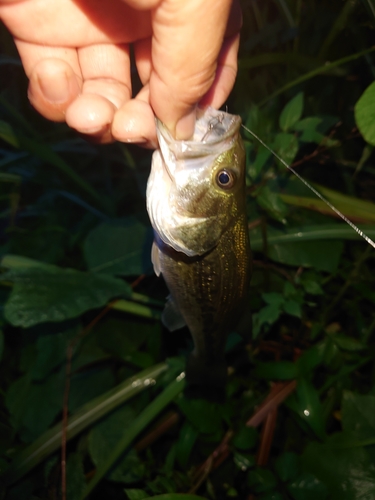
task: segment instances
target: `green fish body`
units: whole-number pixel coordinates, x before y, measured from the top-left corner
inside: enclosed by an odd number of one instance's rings
[[[193,139],[189,141],[176,141],[159,121],[157,126],[160,149],[154,153],[151,172],[147,188],[147,207],[155,235],[152,257],[155,273],[162,274],[170,292],[170,296],[163,315],[163,322],[171,331],[187,325],[192,335],[195,347],[188,361],[186,371],[188,383],[195,385],[222,386],[227,378],[224,352],[227,335],[236,325],[245,308],[251,272],[251,257],[246,214],[245,173],[245,152],[239,132],[241,122],[240,117],[209,108],[197,120]]]

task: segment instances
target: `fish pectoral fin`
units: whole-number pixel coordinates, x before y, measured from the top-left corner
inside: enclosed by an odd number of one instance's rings
[[[162,314],[162,323],[172,332],[186,326],[186,322],[176,304],[173,300],[171,296],[169,296]]]
[[[153,265],[154,271],[157,276],[160,276],[161,272],[160,260],[159,255],[159,250],[157,245],[155,241],[154,241],[152,245],[151,256],[151,260]]]

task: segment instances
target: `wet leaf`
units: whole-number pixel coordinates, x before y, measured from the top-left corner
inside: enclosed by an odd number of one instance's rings
[[[302,464],[304,469],[308,472],[313,474],[327,487],[328,493],[328,498],[335,500],[352,500],[357,499],[370,500],[375,497],[375,465],[364,447],[358,447],[344,448],[336,445],[343,441],[341,432],[329,438],[326,443],[322,444],[311,442],[308,445],[302,456]]]
[[[3,278],[14,283],[10,296],[5,306],[5,316],[12,325],[25,327],[29,327],[39,323],[63,321],[78,316],[88,310],[105,305],[110,299],[120,296],[130,297],[131,290],[128,284],[118,279],[109,276],[92,273],[86,273],[72,269],[65,269],[50,265],[24,267],[22,264],[10,269]]]
[[[300,418],[310,427],[319,439],[323,439],[325,436],[325,425],[322,407],[319,398],[318,393],[312,384],[312,383],[301,377],[298,381],[296,391],[290,396],[286,402],[287,406],[297,413]]]

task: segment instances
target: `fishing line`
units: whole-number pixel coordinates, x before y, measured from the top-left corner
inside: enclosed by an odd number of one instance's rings
[[[289,165],[275,152],[259,137],[252,131],[242,124],[242,127],[258,141],[291,172],[323,202],[344,221],[360,236],[369,244],[375,249],[375,242],[369,237],[350,220],[320,193],[303,178],[294,168]]]

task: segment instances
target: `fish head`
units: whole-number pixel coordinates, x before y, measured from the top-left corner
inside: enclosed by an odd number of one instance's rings
[[[245,209],[245,154],[239,131],[241,122],[240,117],[209,108],[197,120],[194,135],[191,141],[176,141],[166,128],[159,122],[157,126],[160,149],[154,153],[147,193],[148,210],[153,227],[158,236],[164,243],[189,256],[202,255],[216,246],[221,236],[238,218]]]

